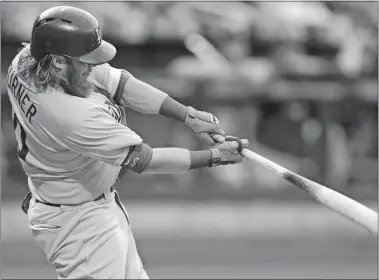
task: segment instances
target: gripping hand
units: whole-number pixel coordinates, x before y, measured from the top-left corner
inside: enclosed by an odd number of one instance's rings
[[[201,140],[203,142],[209,145],[213,145],[217,143],[221,143],[224,137],[225,133],[221,127],[219,121],[213,114],[206,112],[202,111],[198,111],[192,107],[188,107],[186,118],[184,123],[191,128],[191,129]]]
[[[211,149],[212,155],[212,160],[211,167],[221,165],[225,165],[238,163],[242,162],[244,158],[241,153],[242,149],[248,147],[249,143],[247,139],[240,139],[236,137],[230,136],[225,136],[225,142],[219,145],[218,147]]]

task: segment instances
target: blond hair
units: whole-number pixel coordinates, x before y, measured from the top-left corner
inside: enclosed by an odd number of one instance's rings
[[[44,89],[49,86],[53,87],[60,83],[64,79],[60,72],[62,70],[56,62],[58,55],[52,54],[45,54],[41,59],[36,59],[31,55],[29,45],[23,43],[23,48],[20,50],[21,52],[17,67],[18,73],[24,80],[32,81],[38,89]]]
[[[37,89],[42,90],[46,89],[48,87],[54,87],[59,86],[63,88],[66,93],[77,96],[83,96],[83,94],[76,90],[70,85],[66,76],[61,71],[62,69],[57,62],[59,55],[53,54],[46,54],[41,58],[37,60],[31,55],[29,45],[27,44],[23,44],[24,47],[20,50],[21,52],[20,57],[18,63],[18,73],[23,79],[27,81],[31,81]],[[103,85],[102,85],[94,79],[92,79],[93,86],[98,92],[110,98],[110,94]]]

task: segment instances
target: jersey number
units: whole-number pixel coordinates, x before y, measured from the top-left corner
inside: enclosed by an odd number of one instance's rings
[[[19,125],[21,134],[20,136],[21,140],[21,149],[18,150],[18,155],[21,159],[25,161],[26,156],[28,153],[28,148],[26,144],[26,133],[18,119],[15,113],[14,112],[13,125],[16,132],[17,125]],[[19,144],[17,144],[18,146],[19,148]]]

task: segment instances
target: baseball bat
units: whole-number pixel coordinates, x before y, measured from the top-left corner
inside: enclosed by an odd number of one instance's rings
[[[243,156],[258,163],[300,188],[304,190],[313,198],[330,209],[364,228],[374,235],[377,235],[377,227],[378,216],[376,212],[348,197],[340,193],[297,174],[247,149],[243,149],[241,153]]]
[[[374,235],[377,235],[377,224],[378,216],[376,212],[348,197],[327,187],[312,181],[289,170],[247,149],[243,149],[241,153],[247,158],[257,162],[293,184],[304,190],[317,201],[337,213],[367,230]],[[187,30],[184,42],[187,48],[200,60],[211,65],[216,65],[220,68],[231,71],[232,64],[207,40],[199,33],[192,34]]]

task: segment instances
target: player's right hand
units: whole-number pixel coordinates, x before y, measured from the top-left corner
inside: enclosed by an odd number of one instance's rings
[[[212,166],[223,165],[233,164],[243,162],[244,156],[240,153],[243,148],[247,148],[250,142],[246,139],[240,139],[236,137],[226,136],[225,138],[225,142],[221,144],[215,148],[211,149],[212,155]]]

